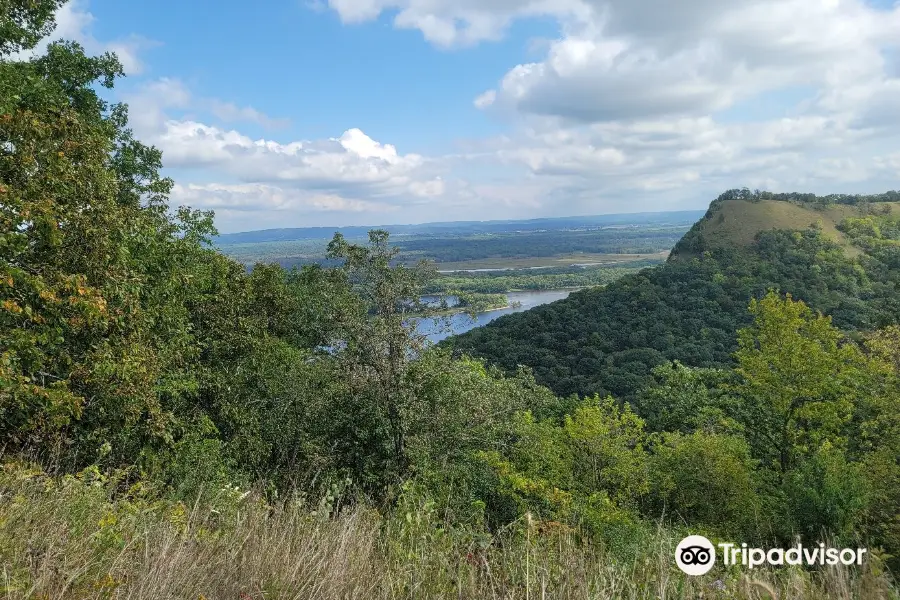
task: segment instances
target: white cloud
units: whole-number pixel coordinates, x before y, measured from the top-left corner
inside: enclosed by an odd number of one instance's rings
[[[488,90],[477,97],[474,101],[474,105],[478,108],[486,108],[490,106],[495,102],[496,98],[496,90]]]
[[[290,119],[273,118],[250,106],[240,106],[214,98],[198,97],[179,79],[163,77],[143,83],[139,90],[125,96],[130,108],[131,124],[138,133],[152,135],[163,129],[167,120],[166,112],[175,109],[183,113],[198,112],[206,112],[225,123],[253,123],[268,129],[281,129],[290,125]]]
[[[415,181],[410,184],[409,191],[415,196],[422,198],[429,198],[438,197],[444,195],[446,188],[444,181],[439,177],[428,181]]]
[[[188,88],[180,80],[168,78],[162,78],[144,84],[138,93],[125,95],[129,110],[129,122],[131,126],[139,136],[147,136],[158,132],[167,119],[166,111],[172,109],[186,110],[191,106],[192,96]]]
[[[237,211],[290,211],[294,216],[312,212],[391,212],[398,208],[391,205],[346,198],[331,194],[313,192],[262,184],[190,184],[184,185],[176,184],[170,197],[174,203],[193,206],[192,208]]]
[[[481,166],[490,163],[522,167],[531,178],[527,185],[541,190],[537,197],[545,214],[566,214],[639,211],[702,206],[727,188],[746,186],[779,191],[807,191],[827,194],[835,191],[874,192],[896,188],[900,171],[891,167],[897,163],[896,154],[873,160],[883,149],[883,139],[855,128],[850,116],[803,115],[761,122],[721,123],[709,116],[602,122],[586,125],[559,119],[536,119],[518,135],[496,138],[470,148],[469,158]]]
[[[896,153],[889,155],[876,157],[873,162],[876,169],[886,172],[897,179],[900,179],[900,153]]]
[[[163,130],[149,139],[164,152],[167,166],[184,168],[201,166],[223,172],[247,182],[283,182],[321,190],[349,190],[356,194],[396,196],[422,189],[413,185],[431,181],[435,178],[428,176],[428,163],[423,157],[415,154],[399,155],[393,146],[376,142],[357,129],[346,130],[340,137],[325,140],[282,143],[264,139],[253,139],[235,130],[227,130],[190,120],[169,120],[164,123]]]
[[[900,2],[891,9],[878,9],[860,0],[761,0],[664,2],[660,0],[585,2],[586,11],[561,19],[562,37],[550,45],[544,60],[512,67],[494,88],[475,98],[475,106],[491,113],[520,119],[521,132],[477,146],[472,153],[483,164],[492,153],[502,163],[516,162],[550,187],[543,198],[566,197],[569,212],[581,208],[594,213],[636,204],[643,208],[665,208],[690,199],[699,207],[723,189],[747,185],[776,190],[827,193],[834,191],[872,192],[899,187],[900,173],[892,150],[900,133],[900,52]],[[769,102],[769,116],[754,116],[754,103]]]
[[[428,41],[442,47],[465,46],[500,38],[513,19],[522,17],[548,15],[563,16],[583,12],[583,4],[577,0],[491,0],[487,2],[473,0],[327,0],[327,5],[337,13],[344,23],[354,24],[372,20],[389,11],[395,12],[393,21],[395,27],[403,29],[418,29]]]
[[[900,2],[887,9],[862,0],[567,0],[330,0],[329,5],[346,22],[360,22],[393,12],[395,28],[419,28],[426,39],[438,47],[459,46],[500,37],[512,21],[536,16],[556,18],[561,36],[548,44],[542,60],[511,66],[496,84],[473,99],[474,106],[519,126],[504,136],[468,144],[461,169],[503,167],[507,178],[529,179],[510,188],[536,190],[527,197],[548,212],[620,210],[620,204],[657,209],[692,195],[698,207],[725,188],[754,184],[777,190],[796,189],[824,193],[851,182],[862,192],[898,186],[891,143],[900,133]],[[768,116],[752,116],[755,103],[769,102]]]
[[[492,103],[479,103],[492,109],[544,115],[555,115],[585,122],[610,121],[658,116],[711,114],[762,93],[793,86],[810,86],[823,92],[822,106],[838,107],[851,96],[886,91],[892,100],[898,99],[893,87],[883,88],[888,76],[884,52],[900,41],[900,6],[889,12],[875,9],[858,0],[743,0],[735,2],[689,1],[674,3],[661,0],[619,1],[596,4],[589,20],[567,27],[565,36],[552,44],[544,61],[515,66],[504,76],[496,90],[490,90],[478,98],[491,97]]]
[[[892,85],[883,86],[888,73],[884,52],[900,43],[900,5],[886,11],[861,0],[691,0],[441,0],[329,0],[329,5],[347,23],[366,21],[392,11],[396,28],[417,28],[436,46],[464,45],[499,38],[513,20],[535,16],[554,17],[559,21],[563,36],[551,44],[544,60],[512,67],[494,90],[487,90],[473,100],[479,108],[542,115],[553,115],[589,122],[661,116],[710,114],[767,91],[802,85],[814,87],[823,95],[821,106],[844,104],[859,95],[887,94],[880,106],[889,107],[900,105]]]
[[[219,119],[226,122],[245,122],[254,123],[262,126],[267,129],[279,129],[287,127],[290,123],[290,119],[274,119],[257,110],[252,107],[239,107],[232,103],[210,100],[208,102],[209,110]]]
[[[441,166],[415,153],[401,153],[394,145],[374,140],[358,128],[348,129],[337,137],[320,140],[298,140],[285,142],[249,136],[239,130],[206,123],[197,113],[206,111],[223,120],[230,118],[269,124],[273,120],[250,108],[240,108],[225,102],[196,97],[179,79],[160,79],[148,83],[128,98],[132,125],[140,138],[162,150],[165,166],[191,173],[202,173],[204,180],[236,180],[240,183],[179,184],[173,192],[173,201],[217,210],[221,215],[247,224],[248,214],[254,222],[261,222],[271,210],[294,215],[332,213],[333,217],[353,213],[366,214],[373,218],[380,214],[417,206],[423,211],[434,210],[437,202],[448,208],[443,197],[448,187],[441,175]]]

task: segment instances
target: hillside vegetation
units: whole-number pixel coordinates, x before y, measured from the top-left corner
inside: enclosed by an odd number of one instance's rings
[[[890,216],[864,210],[838,227],[864,254],[853,260],[818,231],[762,231],[748,247],[705,251],[572,295],[572,300],[530,311],[460,340],[504,367],[426,343],[412,321],[429,310],[420,299],[436,275],[432,264],[403,264],[386,231],[374,230],[361,242],[335,234],[325,249],[331,265],[287,270],[276,264],[257,263],[251,271],[213,248],[213,214],[167,204],[173,182],[161,175],[163,155],[132,136],[126,106],[103,100],[123,71],[114,54],[91,58],[76,43],[56,42],[31,60],[12,60],[51,32],[58,0],[7,0],[0,23],[0,596],[6,599],[140,599],[541,598],[898,599],[894,575],[900,550],[900,345],[898,286],[900,230]],[[688,577],[676,567],[672,547],[688,533],[766,548],[825,544],[870,549],[863,565],[792,566],[752,571],[719,563],[703,577]]]
[[[839,224],[848,218],[854,217],[873,209],[882,215],[893,215],[900,220],[900,194],[894,192],[876,196],[834,196],[818,197],[810,195],[757,193],[751,195],[748,191],[734,190],[714,201],[704,217],[698,221],[676,246],[672,254],[674,259],[694,256],[700,249],[711,251],[738,246],[743,247],[750,246],[761,232],[773,230],[803,230],[816,226],[824,238],[840,246],[852,256],[858,256],[858,250],[847,236],[838,229]]]
[[[732,190],[714,201],[706,215],[677,243],[665,265],[625,276],[602,289],[582,290],[563,300],[516,315],[508,315],[446,342],[512,371],[522,364],[533,368],[538,380],[561,394],[611,394],[629,399],[652,380],[652,367],[675,359],[696,367],[730,366],[736,343],[735,332],[749,323],[745,305],[773,288],[788,292],[834,318],[835,324],[848,331],[867,331],[896,323],[900,315],[900,268],[891,251],[875,253],[862,232],[845,227],[859,217],[882,223],[887,236],[893,235],[891,227],[900,217],[895,192],[873,197],[821,197],[795,194],[775,195]]]

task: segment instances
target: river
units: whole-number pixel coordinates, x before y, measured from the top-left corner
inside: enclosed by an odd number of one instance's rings
[[[566,298],[573,290],[548,290],[544,291],[524,291],[507,293],[509,304],[521,303],[517,306],[493,310],[476,314],[475,318],[463,313],[453,315],[448,318],[440,319],[429,318],[420,320],[417,327],[418,331],[426,335],[430,341],[436,343],[453,335],[459,334],[484,325],[497,318],[504,315],[524,311],[539,305]]]

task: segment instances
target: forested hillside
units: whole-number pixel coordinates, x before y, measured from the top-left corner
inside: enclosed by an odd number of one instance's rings
[[[900,553],[900,329],[897,325],[900,230],[892,212],[862,207],[835,226],[861,253],[854,259],[817,229],[763,231],[746,247],[706,248],[706,230],[669,263],[483,329],[459,342],[507,368],[507,373],[477,358],[426,345],[413,320],[429,311],[421,296],[436,276],[433,264],[401,264],[388,232],[375,230],[360,244],[335,233],[326,250],[333,267],[258,264],[251,270],[213,249],[214,214],[168,206],[173,182],[159,173],[165,158],[129,131],[127,106],[103,100],[123,71],[114,54],[91,58],[77,43],[55,42],[34,58],[20,58],[50,32],[60,0],[0,0],[0,228],[0,596],[9,599],[370,599],[697,598],[898,599],[893,571]],[[823,543],[871,549],[864,564],[767,567],[749,571],[720,564],[704,576],[688,577],[675,566],[674,547],[684,535],[701,533],[715,539],[775,548]]]
[[[522,313],[499,318],[490,324],[449,340],[457,349],[477,355],[511,371],[521,365],[532,367],[538,380],[560,394],[610,394],[630,399],[649,382],[653,366],[676,359],[687,365],[703,367],[731,365],[737,330],[750,322],[745,305],[774,287],[808,303],[811,307],[833,317],[835,325],[848,332],[866,331],[896,323],[900,316],[900,237],[895,234],[900,214],[897,191],[870,197],[753,193],[734,189],[715,200],[707,214],[676,246],[667,263],[618,280],[601,289],[591,289],[572,294],[569,298]],[[874,227],[880,234],[875,243],[870,235]]]

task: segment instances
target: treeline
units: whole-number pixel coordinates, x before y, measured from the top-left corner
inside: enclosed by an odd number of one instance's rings
[[[396,237],[458,237],[523,232],[546,231],[563,231],[594,229],[619,226],[636,226],[645,228],[681,226],[687,227],[702,215],[704,211],[690,210],[647,213],[616,214],[568,217],[554,217],[520,220],[470,221],[437,222],[411,225],[390,225],[378,227]],[[326,243],[334,233],[341,233],[346,239],[364,239],[371,227],[318,227],[275,229],[252,231],[218,235],[213,237],[214,244],[221,246],[248,246],[281,242],[297,242],[306,241]]]
[[[544,269],[525,269],[488,272],[458,272],[442,274],[426,285],[426,293],[449,293],[454,290],[458,290],[482,293],[502,293],[519,290],[547,290],[604,285],[627,274],[636,272],[643,267],[661,262],[662,258],[658,261],[641,261],[629,262],[627,267],[579,267]]]
[[[715,210],[716,204],[730,200],[742,200],[754,202],[765,200],[791,202],[799,204],[827,206],[836,204],[856,206],[872,203],[900,202],[900,191],[890,191],[880,194],[861,195],[857,194],[839,194],[819,195],[808,193],[777,193],[744,188],[730,190],[722,194],[713,203],[710,210]]]
[[[646,226],[634,226],[626,228],[613,228],[588,231],[571,231],[563,230],[458,236],[400,238],[394,242],[401,251],[397,259],[410,265],[423,258],[440,263],[459,262],[489,258],[525,258],[548,257],[577,253],[598,254],[655,254],[672,248],[688,227],[672,227],[661,230]],[[286,268],[318,264],[331,267],[339,264],[325,257],[326,242],[318,240],[298,240],[224,245],[220,247],[224,253],[247,265],[263,262],[275,262]],[[352,241],[364,242],[364,238]]]
[[[577,253],[600,254],[651,254],[669,250],[687,230],[687,227],[674,227],[656,231],[636,226],[632,228],[613,228],[588,231],[560,231],[508,233],[484,236],[400,240],[396,243],[401,250],[401,258],[429,259],[439,263],[458,262],[484,258],[521,258],[544,257]]]

